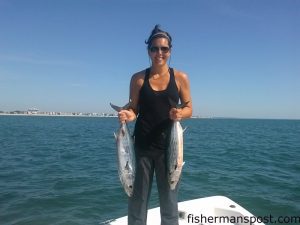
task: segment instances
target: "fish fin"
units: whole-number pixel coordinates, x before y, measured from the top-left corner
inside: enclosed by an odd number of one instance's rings
[[[125,166],[125,170],[130,170],[129,162],[127,161]]]
[[[115,132],[114,135],[114,136],[117,141],[117,136]]]
[[[179,169],[183,168],[183,167],[185,163],[184,161],[181,166],[176,165],[175,170],[179,170]]]
[[[186,126],[183,130],[183,134],[187,128]]]
[[[130,102],[127,103],[127,104],[122,107],[114,105],[115,104],[110,103],[110,105],[115,111],[120,112],[122,110],[126,109],[126,110],[130,108]]]

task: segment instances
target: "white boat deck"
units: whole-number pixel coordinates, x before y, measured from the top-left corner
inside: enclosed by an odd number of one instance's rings
[[[189,225],[196,224],[201,225],[222,224],[247,225],[245,224],[257,225],[265,225],[259,222],[255,216],[241,206],[236,203],[230,199],[226,197],[222,196],[213,196],[211,197],[202,198],[180,202],[178,203],[179,211],[179,225]],[[148,210],[147,225],[160,225],[160,211],[159,207]],[[113,220],[102,223],[102,224],[119,225],[127,225],[127,216],[117,219]]]

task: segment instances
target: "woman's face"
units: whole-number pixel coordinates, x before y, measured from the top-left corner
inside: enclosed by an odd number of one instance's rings
[[[148,53],[151,59],[153,65],[160,66],[167,64],[168,58],[169,58],[171,53],[171,49],[169,48],[169,44],[168,39],[164,38],[155,38],[152,42],[150,48],[148,49]]]

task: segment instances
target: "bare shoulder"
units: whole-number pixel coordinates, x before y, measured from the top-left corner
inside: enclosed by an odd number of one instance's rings
[[[131,84],[137,87],[141,87],[143,85],[145,76],[145,70],[141,70],[143,71],[140,71],[132,75],[131,80]]]
[[[174,69],[174,74],[176,82],[178,86],[179,87],[188,85],[189,81],[188,75],[185,72]]]
[[[183,102],[187,103],[185,110],[184,118],[188,118],[191,117],[192,113],[192,102],[190,88],[190,83],[188,77],[188,75],[184,72],[176,70],[174,70],[175,78],[176,83],[178,88],[179,93],[181,102]]]
[[[130,85],[130,95],[131,107],[135,114],[137,115],[138,109],[139,93],[144,82],[145,76],[145,70],[141,71],[140,71],[132,75]]]
[[[186,81],[188,80],[188,76],[185,72],[177,70],[178,69],[174,69],[174,75],[176,79],[176,80],[181,81]]]

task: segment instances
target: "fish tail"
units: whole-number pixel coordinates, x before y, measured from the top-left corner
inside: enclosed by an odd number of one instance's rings
[[[178,103],[169,97],[168,99],[169,103],[173,109],[174,108],[180,109],[185,107],[189,102],[188,100],[187,102],[178,104]]]
[[[122,110],[126,109],[126,110],[130,108],[130,102],[127,103],[127,104],[122,107],[114,105],[115,104],[110,103],[110,105],[115,111],[120,112]]]

